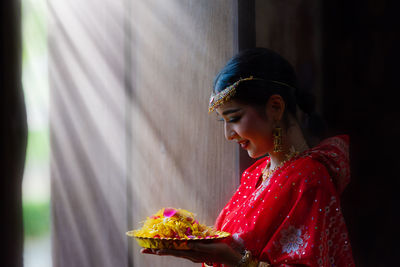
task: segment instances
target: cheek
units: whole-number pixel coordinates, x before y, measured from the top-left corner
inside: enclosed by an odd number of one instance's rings
[[[252,139],[252,138],[257,131],[256,130],[254,126],[254,124],[251,120],[244,118],[243,117],[238,126],[237,125],[236,132],[243,138],[248,139]]]
[[[263,120],[259,120],[252,118],[245,118],[242,122],[238,131],[240,131],[240,135],[244,138],[259,142],[260,141],[265,139],[268,138],[268,125]]]

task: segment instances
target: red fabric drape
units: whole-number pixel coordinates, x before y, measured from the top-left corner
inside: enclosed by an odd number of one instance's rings
[[[268,179],[258,186],[262,170],[269,161],[268,157],[258,161],[243,173],[241,184],[236,192],[220,214],[216,222],[216,228],[232,233],[234,243],[251,251],[254,256],[260,260],[269,262],[274,266],[354,266],[351,249],[346,227],[340,207],[340,194],[349,181],[350,177],[349,172],[348,136],[338,136],[326,140],[316,147],[306,151],[283,165]]]

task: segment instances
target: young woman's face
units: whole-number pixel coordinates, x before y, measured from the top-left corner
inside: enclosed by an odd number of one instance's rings
[[[231,100],[216,109],[218,115],[224,123],[224,130],[226,139],[228,140],[237,142],[243,149],[247,150],[250,157],[255,158],[261,157],[272,150],[273,146],[272,130],[273,128],[272,121],[268,119],[267,110],[259,110],[250,105],[242,104],[234,100]]]

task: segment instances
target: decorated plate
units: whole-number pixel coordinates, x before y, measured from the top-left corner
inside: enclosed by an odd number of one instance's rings
[[[229,236],[229,233],[220,231],[199,223],[195,218],[194,214],[184,209],[166,208],[162,208],[156,213],[144,220],[142,228],[127,232],[128,236],[134,237],[140,246],[145,248],[164,249],[168,248],[173,249],[189,249],[188,242],[216,242]]]
[[[202,238],[197,237],[191,238],[169,238],[157,237],[153,238],[149,237],[143,237],[135,235],[134,231],[130,231],[126,233],[129,236],[134,237],[139,245],[144,248],[161,249],[169,249],[188,250],[190,249],[187,244],[190,242],[199,242],[210,243],[219,241],[224,239],[230,236],[230,233],[219,231],[215,231],[215,235]]]

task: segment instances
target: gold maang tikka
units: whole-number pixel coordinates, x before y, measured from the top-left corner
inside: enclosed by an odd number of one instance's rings
[[[208,110],[210,114],[212,112],[221,105],[225,103],[231,99],[235,94],[237,88],[240,83],[244,81],[255,80],[260,80],[276,84],[287,87],[293,89],[295,89],[293,87],[285,83],[279,81],[271,80],[266,80],[259,78],[255,78],[251,76],[247,78],[240,78],[240,79],[217,94],[213,93],[212,94],[210,98]]]
[[[240,83],[244,81],[255,80],[260,80],[262,79],[253,78],[255,77],[251,76],[247,78],[242,78],[237,81],[223,90],[217,94],[213,93],[212,94],[210,98],[208,112],[210,113],[214,111],[217,108],[228,101],[235,95],[236,91],[237,88]]]

